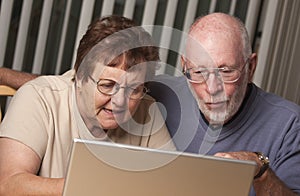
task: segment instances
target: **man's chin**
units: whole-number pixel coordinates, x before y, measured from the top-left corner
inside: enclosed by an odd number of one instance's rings
[[[221,125],[225,124],[226,120],[227,122],[226,114],[222,114],[218,113],[212,114],[211,113],[208,115],[206,115],[206,119],[208,120],[210,125]]]

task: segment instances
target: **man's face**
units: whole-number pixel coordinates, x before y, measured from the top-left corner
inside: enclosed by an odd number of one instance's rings
[[[202,112],[210,124],[223,124],[230,120],[238,110],[244,98],[247,87],[247,83],[250,81],[247,73],[247,66],[245,69],[244,67],[246,63],[243,57],[240,43],[227,35],[223,35],[219,33],[208,33],[196,37],[197,43],[196,40],[187,42],[187,47],[186,58],[182,60],[187,69],[194,67],[201,67],[208,68],[208,70],[216,70],[211,68],[220,68],[225,67],[234,68],[240,70],[240,76],[238,80],[232,83],[224,83],[222,77],[218,76],[215,71],[210,71],[206,80],[201,83],[189,83],[190,89],[197,101],[199,108]]]

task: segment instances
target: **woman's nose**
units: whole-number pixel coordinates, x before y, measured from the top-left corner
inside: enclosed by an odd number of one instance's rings
[[[118,106],[125,106],[126,104],[127,98],[125,92],[125,88],[120,88],[118,92],[116,94],[112,95],[112,103]]]

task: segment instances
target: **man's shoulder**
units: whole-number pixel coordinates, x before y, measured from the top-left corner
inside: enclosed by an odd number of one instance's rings
[[[186,103],[191,103],[195,100],[194,99],[191,93],[185,77],[180,77],[165,75],[159,75],[155,77],[153,81],[149,82],[149,87],[150,91],[149,94],[157,101],[163,103],[166,107],[170,106],[172,110],[176,106],[180,107]]]
[[[300,119],[300,106],[297,104],[278,95],[270,92],[267,92],[258,87],[256,87],[257,91],[257,94],[261,101],[259,101],[265,105],[265,106],[269,106],[271,108],[275,110],[280,111],[284,114],[290,113],[291,115],[295,115],[299,117]]]
[[[172,93],[173,92],[177,94],[184,90],[186,90],[188,87],[186,80],[184,77],[180,77],[167,75],[156,75],[153,80],[149,81],[148,83],[150,91],[150,94],[155,98],[163,93],[164,94]]]
[[[178,87],[185,86],[187,85],[186,80],[186,78],[182,76],[173,76],[165,74],[160,74],[162,75],[156,75],[153,80],[153,81],[150,82],[154,82],[169,86],[170,87]]]

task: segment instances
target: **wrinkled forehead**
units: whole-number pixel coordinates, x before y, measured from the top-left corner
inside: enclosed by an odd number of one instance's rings
[[[99,79],[101,77],[126,78],[139,78],[139,80],[145,77],[147,70],[149,70],[153,63],[146,61],[143,57],[143,55],[138,55],[132,56],[131,53],[133,52],[124,51],[126,52],[108,55],[103,55],[103,53],[95,52],[94,55],[89,54],[88,58],[85,58],[77,72],[77,79],[80,80],[87,81],[89,75],[95,79]],[[137,77],[137,75],[140,76],[141,77]]]
[[[195,61],[201,59],[211,60],[210,54],[209,53],[200,41],[192,37],[189,37],[187,40],[185,55],[186,59],[190,61]]]
[[[154,56],[155,51],[149,49],[149,47],[154,47],[152,40],[149,34],[144,31],[142,27],[135,27],[116,32],[106,37],[94,45],[89,51],[83,59],[78,69],[77,74],[77,79],[87,78],[87,74],[88,75],[96,71],[101,73],[103,66],[112,66],[110,67],[123,66],[126,71],[130,67],[141,63],[145,60],[152,60],[151,58],[147,59],[149,52],[151,57]]]
[[[147,70],[147,62],[142,62],[129,67],[128,67],[121,64],[114,66],[106,66],[100,63],[98,63],[95,67],[94,71],[92,72],[91,76],[97,80],[102,79],[110,79],[116,81],[120,83],[129,82],[133,82],[135,81],[139,83],[143,83],[145,79]]]
[[[200,31],[202,32],[194,33],[190,34],[187,39],[185,56],[187,60],[197,63],[213,64],[228,63],[236,63],[242,59],[242,49],[240,41],[236,41],[239,39],[234,39],[231,34],[229,34],[218,32],[210,32]]]

